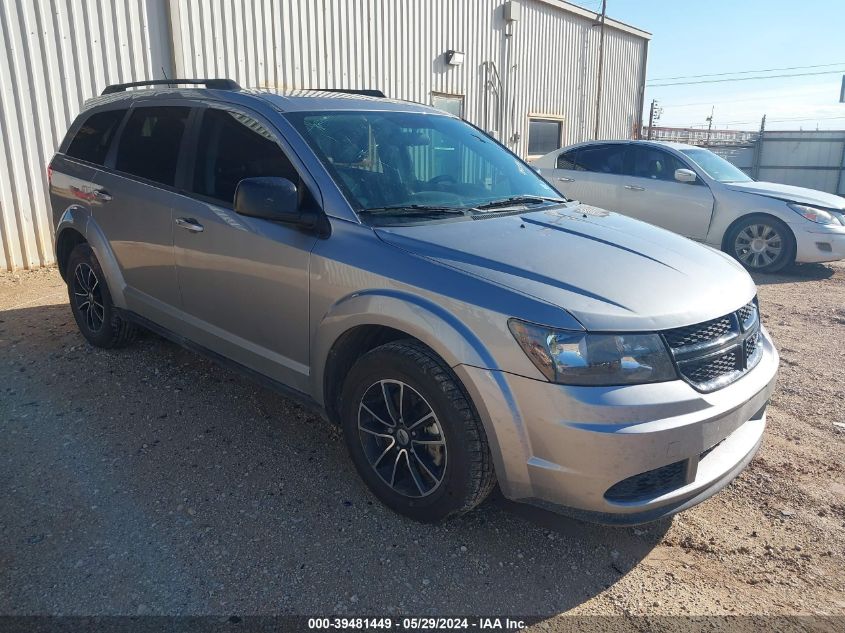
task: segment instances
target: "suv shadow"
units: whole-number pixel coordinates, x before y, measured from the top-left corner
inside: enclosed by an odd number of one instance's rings
[[[403,518],[379,504],[356,475],[339,431],[290,401],[159,337],[147,334],[127,350],[107,351],[89,346],[76,329],[67,304],[0,311],[2,409],[0,427],[9,455],[0,466],[0,521],[4,526],[0,576],[2,613],[167,614],[204,613],[235,614],[305,613],[470,614],[509,613],[543,618],[572,608],[604,591],[637,565],[663,537],[671,521],[634,530],[593,526],[495,498],[468,515],[441,525],[425,526]]]

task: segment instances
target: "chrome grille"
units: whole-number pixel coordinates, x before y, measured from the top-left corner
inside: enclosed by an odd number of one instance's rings
[[[705,384],[718,379],[733,372],[740,371],[739,360],[739,355],[733,350],[728,352],[714,357],[710,357],[697,361],[690,362],[684,364],[684,374],[687,379],[696,384]]]
[[[667,342],[671,348],[677,349],[684,347],[695,346],[712,341],[734,331],[735,331],[735,322],[728,316],[726,316],[703,323],[667,331],[665,335]]]
[[[756,297],[753,301],[734,312],[702,323],[668,330],[662,333],[682,377],[696,389],[707,392],[723,387],[739,378],[759,361],[762,349],[759,332],[760,324]]]

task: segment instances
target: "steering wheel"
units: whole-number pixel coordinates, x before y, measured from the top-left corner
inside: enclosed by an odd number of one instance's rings
[[[456,183],[456,179],[450,174],[441,174],[434,177],[427,181],[427,184],[438,184],[447,182]]]

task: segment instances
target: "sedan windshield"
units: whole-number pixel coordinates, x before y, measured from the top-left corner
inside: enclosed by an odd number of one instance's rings
[[[705,173],[716,181],[725,183],[734,182],[749,182],[753,180],[734,165],[709,150],[697,148],[679,150],[698,165]]]
[[[565,200],[523,162],[485,134],[456,118],[433,114],[384,111],[333,111],[329,112],[296,112],[286,114],[334,177],[359,215],[367,222],[384,223],[428,221],[465,217],[471,213],[500,212],[510,207],[526,208]]]

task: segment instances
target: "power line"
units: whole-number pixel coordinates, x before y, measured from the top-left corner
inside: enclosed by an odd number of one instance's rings
[[[777,119],[767,119],[767,122],[772,123],[798,121],[820,121],[841,119],[845,119],[845,116],[833,116],[831,117],[796,117]],[[754,120],[750,120],[748,121],[722,121],[718,122],[718,126],[727,125],[740,125],[757,123],[760,121]],[[702,130],[704,124],[698,122],[680,127],[692,128],[697,125],[702,126]]]
[[[695,75],[655,78],[649,81],[658,81],[682,79],[690,79],[725,76],[729,75],[748,74],[760,72],[768,72],[817,68],[842,65],[844,62],[831,63],[806,66],[787,67],[739,71],[718,73]]]
[[[669,83],[665,84],[651,85],[648,87],[655,88],[673,86],[717,83],[741,81],[757,80],[790,77],[795,77],[812,76],[832,74],[839,74],[845,72],[845,70],[837,70],[833,71],[827,71],[808,73],[801,73],[761,76],[762,77],[747,77],[723,79],[715,79],[699,81]]]
[[[777,98],[771,95],[766,96],[750,97],[746,98],[734,99],[709,100],[705,102],[679,103],[663,103],[664,107],[678,108],[685,107],[708,105],[716,104],[717,105],[729,103],[736,103],[750,101],[771,101]]]

